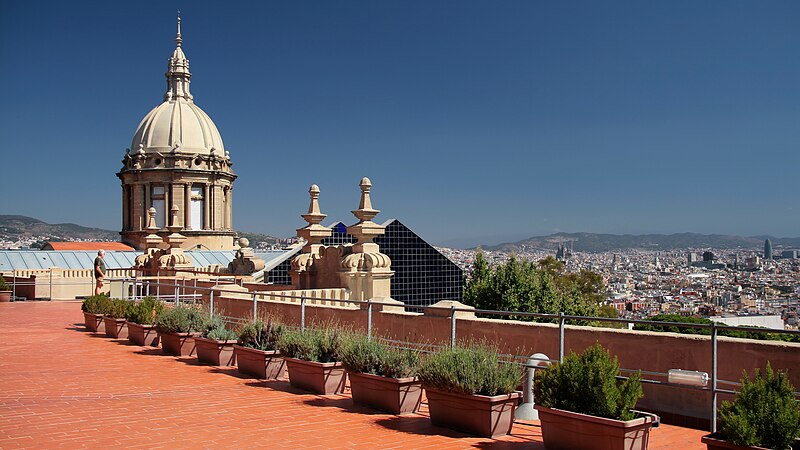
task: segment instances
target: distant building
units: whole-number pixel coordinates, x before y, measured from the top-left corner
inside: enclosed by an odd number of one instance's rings
[[[135,249],[120,242],[47,242],[42,246],[42,250],[53,251],[96,251],[100,250],[113,251],[120,251],[125,252],[134,250]]]
[[[702,254],[702,258],[704,262],[710,262],[715,260],[716,258],[713,252],[709,251],[707,251]]]
[[[767,260],[773,259],[773,253],[772,244],[770,240],[771,239],[766,239],[764,245],[764,259]]]
[[[699,258],[697,253],[693,252],[689,252],[687,255],[687,261],[689,265],[690,265],[695,262],[699,261]]]
[[[800,250],[792,249],[790,250],[783,250],[781,254],[781,258],[786,259],[796,259],[800,258]]]

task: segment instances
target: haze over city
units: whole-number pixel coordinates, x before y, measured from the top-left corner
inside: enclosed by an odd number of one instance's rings
[[[119,231],[120,227],[118,169],[136,126],[146,112],[163,100],[165,59],[174,47],[175,13],[182,10],[184,48],[191,63],[194,100],[214,118],[239,174],[235,192],[234,228],[289,237],[301,225],[310,183],[321,186],[320,206],[330,219],[347,221],[358,200],[358,179],[368,175],[373,181],[373,202],[383,218],[398,217],[432,243],[489,244],[555,232],[656,233],[693,232],[750,235],[798,236],[800,212],[796,205],[800,104],[800,62],[792,56],[800,46],[800,5],[794,2],[745,3],[739,2],[644,4],[637,2],[547,4],[528,2],[258,2],[238,5],[215,2],[11,2],[0,4],[0,51],[5,65],[0,75],[0,132],[5,138],[2,214],[26,214],[52,223],[69,222]]]

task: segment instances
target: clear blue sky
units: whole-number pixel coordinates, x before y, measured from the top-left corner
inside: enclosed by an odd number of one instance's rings
[[[561,231],[625,233],[676,232],[800,235],[800,60],[800,1],[693,1],[662,2],[406,1],[272,1],[239,3],[214,1],[64,2],[3,1],[0,5],[0,135],[3,140],[0,212],[119,230],[121,222],[121,188],[115,175],[140,119],[163,99],[166,62],[174,47],[175,11],[182,10],[184,49],[191,62],[194,100],[217,124],[239,175],[234,191],[234,227],[286,237],[302,226],[311,182],[321,186],[321,208],[330,218],[353,222],[361,176],[373,179],[373,205],[383,211],[378,220],[397,217],[432,243],[485,243]]]

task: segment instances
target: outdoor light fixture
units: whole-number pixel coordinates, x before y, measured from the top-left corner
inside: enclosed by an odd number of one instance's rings
[[[668,381],[669,383],[693,386],[700,386],[698,387],[706,386],[709,380],[709,376],[708,373],[704,372],[695,371],[679,369],[670,369],[668,372]]]

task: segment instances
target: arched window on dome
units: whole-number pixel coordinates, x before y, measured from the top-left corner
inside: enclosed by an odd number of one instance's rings
[[[156,212],[155,218],[157,228],[164,228],[166,215],[165,187],[163,186],[156,185],[151,187],[151,207],[155,208]]]
[[[204,187],[201,185],[193,185],[191,188],[191,228],[194,230],[202,230],[204,221]]]

